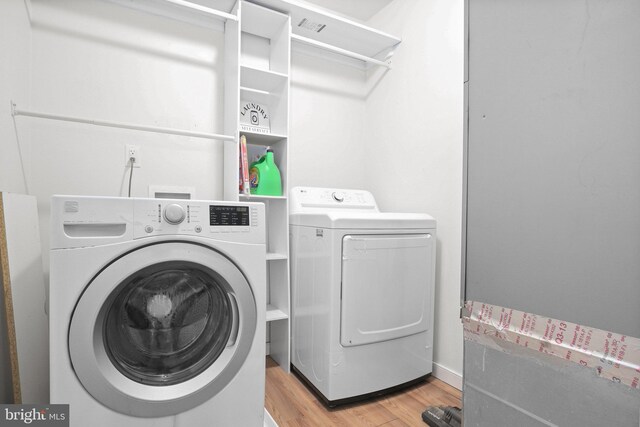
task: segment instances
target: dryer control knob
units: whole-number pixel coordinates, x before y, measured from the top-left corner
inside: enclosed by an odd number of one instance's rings
[[[174,225],[182,223],[186,215],[183,207],[177,204],[170,204],[165,207],[164,212],[164,217],[167,222]]]
[[[332,195],[334,200],[338,202],[343,202],[344,200],[344,194],[340,192],[334,192]]]

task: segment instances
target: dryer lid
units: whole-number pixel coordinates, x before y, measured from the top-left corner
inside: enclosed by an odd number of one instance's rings
[[[295,225],[325,228],[348,229],[432,229],[436,227],[436,221],[429,215],[417,213],[381,213],[373,196],[369,191],[360,190],[303,187],[296,187],[291,190],[290,217],[290,224]]]
[[[411,213],[350,212],[325,212],[323,213],[312,213],[294,214],[290,215],[290,225],[294,225],[336,229],[436,229],[436,220],[427,214]]]

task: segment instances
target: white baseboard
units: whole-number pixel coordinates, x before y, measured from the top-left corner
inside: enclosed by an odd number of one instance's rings
[[[458,390],[462,390],[462,375],[434,362],[432,375],[437,378],[446,383],[458,389]]]

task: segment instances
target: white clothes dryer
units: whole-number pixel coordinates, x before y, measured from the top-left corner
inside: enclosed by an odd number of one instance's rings
[[[53,196],[51,205],[50,310],[51,403],[69,403],[71,426],[126,427],[262,426],[264,409],[266,279],[264,205],[255,203],[70,196]]]
[[[381,213],[372,194],[367,191],[296,187],[291,192],[290,222],[293,331],[292,342],[292,366],[322,398],[330,406],[383,393],[422,380],[432,372],[435,261],[436,251],[436,221],[426,214]]]

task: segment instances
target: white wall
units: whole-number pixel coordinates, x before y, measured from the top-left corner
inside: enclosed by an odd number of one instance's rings
[[[365,71],[348,64],[332,61],[294,45],[291,64],[290,118],[289,171],[290,188],[297,186],[310,186],[344,188],[366,188],[364,156]]]
[[[0,143],[1,150],[0,161],[0,191],[24,193],[25,189],[20,157],[20,152],[11,114],[10,101],[29,103],[30,97],[30,85],[29,72],[31,68],[31,32],[25,0],[9,0],[2,2],[2,7],[0,11]],[[21,135],[26,139],[27,135]]]
[[[0,167],[0,191],[24,193],[25,189],[21,165],[19,148],[11,114],[10,101],[30,102],[30,90],[29,71],[31,67],[31,33],[26,6],[24,0],[3,0],[0,12]],[[0,403],[12,402],[11,374],[6,333],[6,323],[1,279],[0,282]],[[29,134],[25,132],[22,136],[22,143],[26,142]]]
[[[366,162],[369,166],[367,177],[368,187],[374,192],[382,210],[426,212],[436,218],[438,224],[434,351],[435,375],[461,385],[463,335],[459,314],[461,243],[463,92],[463,0],[396,0],[370,20],[371,25],[403,39],[393,58],[393,68],[380,79],[381,69],[372,70],[369,76],[369,84],[372,88],[366,103]]]
[[[44,112],[197,131],[223,133],[222,113],[224,50],[222,33],[101,1],[73,0],[61,1],[33,0],[33,101],[25,107]],[[49,199],[52,194],[83,194],[113,196],[127,196],[128,172],[125,156],[125,144],[140,145],[141,166],[133,171],[132,196],[147,197],[149,185],[194,186],[198,198],[211,199],[222,198],[222,142],[202,139],[108,128],[64,122],[19,117],[19,130],[31,128],[32,136],[28,153],[29,192],[38,197],[44,249],[48,247],[49,223]]]

